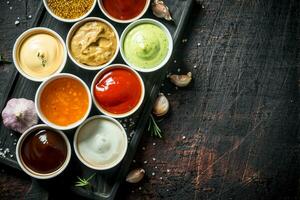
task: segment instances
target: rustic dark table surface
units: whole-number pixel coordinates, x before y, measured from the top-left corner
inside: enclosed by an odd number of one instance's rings
[[[164,140],[153,139],[145,133],[132,166],[146,169],[146,176],[143,181],[135,185],[123,183],[118,195],[118,199],[250,199],[282,199],[289,200],[300,199],[300,176],[299,114],[300,62],[299,58],[300,36],[300,0],[203,0],[194,7],[180,47],[174,51],[176,55],[170,73],[185,73],[191,70],[194,78],[191,85],[183,89],[177,89],[166,80],[161,89],[169,98],[171,105],[171,110],[168,116],[159,123],[164,133]],[[30,26],[39,0],[1,0],[0,5],[0,53],[7,59],[12,60],[11,52],[15,38]],[[22,199],[32,185],[29,176],[0,164],[0,199]],[[0,65],[0,103],[1,109],[5,105],[11,83],[16,74],[15,68],[11,65]],[[50,193],[50,199],[61,199],[61,194]],[[75,199],[81,199],[66,192],[63,196]],[[15,26],[15,21],[21,22]]]

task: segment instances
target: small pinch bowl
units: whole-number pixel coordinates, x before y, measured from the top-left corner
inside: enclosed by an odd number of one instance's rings
[[[58,20],[62,22],[71,23],[73,23],[81,20],[85,18],[89,15],[90,15],[94,8],[95,8],[96,2],[98,0],[94,0],[94,1],[90,9],[83,15],[77,18],[71,19],[69,19],[63,18],[57,15],[49,8],[47,0],[43,0],[43,3],[48,13],[53,17]]]
[[[140,72],[145,72],[145,73],[149,72],[153,72],[158,70],[167,64],[172,54],[173,50],[173,39],[167,27],[160,22],[156,20],[148,18],[143,18],[129,24],[124,30],[121,35],[120,42],[120,50],[121,56],[127,65]],[[125,55],[124,48],[124,41],[129,31],[135,27],[141,24],[145,24],[148,23],[155,25],[159,27],[165,32],[166,36],[168,39],[168,52],[166,56],[162,62],[158,65],[154,67],[147,69],[139,67],[129,62]]]
[[[111,64],[115,59],[116,58],[119,51],[120,41],[118,33],[113,25],[104,19],[97,17],[89,17],[76,23],[71,27],[67,35],[66,41],[67,51],[69,56],[73,63],[79,67],[86,70],[90,70],[94,71],[95,70],[99,70]],[[79,28],[86,23],[92,21],[98,21],[106,24],[114,31],[117,42],[117,47],[115,52],[112,58],[106,63],[102,65],[96,66],[91,66],[78,62],[73,56],[71,52],[71,50],[70,43],[73,36],[78,29]]]
[[[40,119],[46,124],[52,128],[60,130],[69,130],[75,128],[81,124],[88,116],[90,112],[92,104],[92,101],[89,89],[85,82],[83,80],[76,76],[72,74],[66,73],[62,73],[60,74],[59,74],[52,76],[46,80],[41,84],[37,90],[35,97],[35,108]],[[79,81],[84,88],[87,93],[88,99],[88,107],[84,116],[79,120],[71,124],[64,126],[55,124],[55,123],[49,121],[43,113],[40,106],[40,98],[43,91],[46,86],[53,81],[61,78],[70,78]]]
[[[124,20],[118,19],[110,15],[105,8],[103,4],[103,1],[101,0],[96,0],[98,1],[98,5],[103,14],[108,18],[113,21],[119,23],[130,23],[139,19],[145,14],[149,7],[151,0],[146,0],[146,1],[145,5],[143,9],[140,13],[140,14],[135,17],[131,19]]]
[[[65,134],[61,131],[60,130],[56,130],[44,124],[40,124],[32,127],[27,130],[22,134],[17,143],[16,148],[16,155],[17,161],[22,170],[27,174],[32,177],[39,179],[48,179],[56,177],[58,175],[64,171],[68,164],[70,160],[71,156],[71,147],[68,139]],[[67,155],[65,160],[63,164],[56,170],[50,173],[44,173],[46,174],[39,173],[34,171],[28,167],[27,167],[22,158],[21,151],[22,146],[25,139],[34,131],[38,130],[40,129],[47,129],[52,131],[58,134],[60,134],[65,142],[67,149]]]
[[[104,68],[96,74],[92,82],[91,87],[91,91],[92,99],[94,104],[100,112],[108,116],[115,118],[122,118],[127,117],[131,115],[137,111],[141,105],[144,99],[145,93],[145,88],[143,80],[139,74],[139,73],[134,70],[128,66],[123,64],[113,64]],[[139,81],[141,85],[141,96],[138,102],[135,107],[128,112],[120,114],[117,114],[106,111],[98,102],[95,97],[94,90],[94,88],[97,82],[102,75],[113,69],[115,69],[118,68],[125,69],[135,74],[139,80]]]
[[[104,115],[97,115],[93,116],[84,121],[77,129],[74,136],[73,143],[74,150],[77,157],[80,161],[82,163],[86,166],[90,168],[95,170],[99,170],[103,171],[111,169],[118,165],[123,159],[126,154],[128,146],[128,140],[126,132],[122,125],[115,119],[111,117]],[[111,163],[107,166],[98,166],[90,164],[90,163],[83,158],[85,157],[81,155],[79,149],[78,145],[78,141],[80,137],[79,135],[81,134],[80,132],[84,127],[86,125],[91,121],[97,119],[104,119],[110,121],[119,127],[122,133],[122,137],[124,137],[125,145],[122,151],[119,155],[118,159]]]
[[[17,39],[14,44],[13,51],[13,61],[16,68],[21,75],[28,79],[32,81],[39,82],[41,82],[53,75],[58,74],[62,71],[66,64],[67,60],[67,49],[64,41],[60,35],[54,31],[48,28],[42,27],[36,27],[27,30],[20,35]],[[31,76],[23,71],[21,66],[19,64],[18,54],[20,49],[20,47],[25,40],[29,37],[38,33],[46,33],[58,39],[61,44],[62,44],[63,48],[63,59],[61,64],[54,73],[46,77],[40,78]]]

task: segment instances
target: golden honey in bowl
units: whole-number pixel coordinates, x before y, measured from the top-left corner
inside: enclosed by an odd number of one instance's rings
[[[40,109],[42,113],[47,119],[49,121],[57,125],[62,126],[67,126],[77,122],[83,118],[86,114],[89,109],[89,97],[87,91],[82,83],[78,80],[74,79],[70,77],[60,77],[49,82],[44,88],[40,96]]]

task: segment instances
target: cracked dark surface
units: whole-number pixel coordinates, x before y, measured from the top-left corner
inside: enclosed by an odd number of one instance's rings
[[[166,79],[161,90],[170,99],[171,111],[159,124],[165,135],[163,140],[154,139],[145,133],[131,167],[143,167],[146,171],[146,177],[138,184],[123,183],[116,199],[237,199],[283,199],[292,200],[300,198],[299,173],[299,92],[300,62],[299,58],[300,38],[300,2],[296,0],[234,0],[226,1],[219,0],[205,1],[201,0],[201,5],[195,5],[183,38],[189,39],[180,45],[175,53],[176,64],[169,71],[173,73],[185,73],[189,71],[193,72],[193,83],[186,88],[177,89]],[[34,11],[37,0],[28,0],[27,5],[16,0],[13,5],[18,6],[16,12],[10,12],[6,2],[0,2],[4,15],[0,15],[0,49],[7,57],[11,56],[11,45],[19,34],[28,27],[27,20],[23,21],[16,27],[14,22],[18,16],[25,17],[25,9],[28,15]],[[22,199],[30,186],[30,180],[23,174],[1,165],[4,170],[0,174],[0,199]],[[0,86],[4,85],[15,74],[13,66],[0,66],[0,76],[5,78],[0,78]],[[61,195],[55,192],[50,194],[50,199],[61,199]],[[0,87],[0,95],[5,94],[5,87]],[[70,196],[74,199],[81,199],[76,196]]]

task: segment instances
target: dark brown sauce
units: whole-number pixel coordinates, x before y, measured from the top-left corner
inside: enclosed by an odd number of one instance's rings
[[[24,163],[27,167],[36,172],[44,174],[53,172],[60,168],[66,159],[67,155],[67,147],[66,143],[64,139],[60,134],[50,130],[43,129],[41,130],[36,130],[26,137],[22,144],[21,151],[21,156]]]

